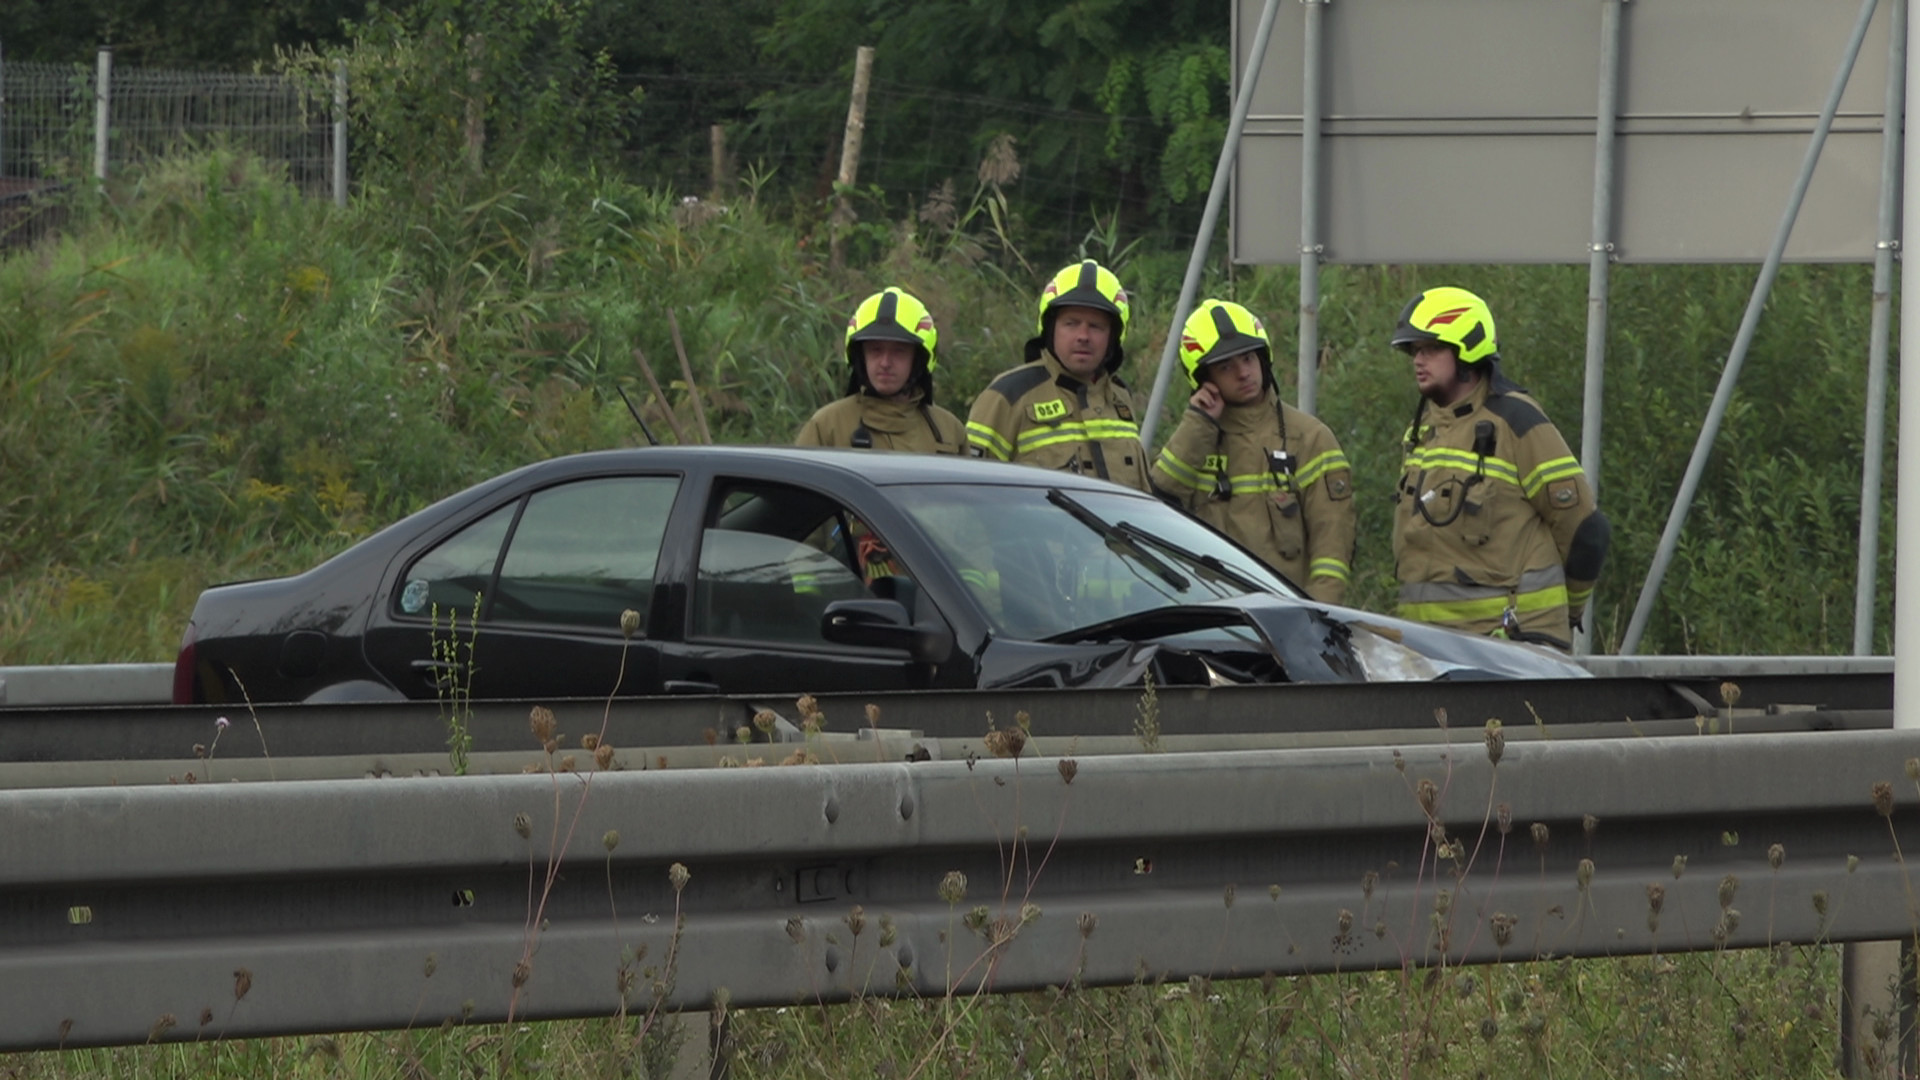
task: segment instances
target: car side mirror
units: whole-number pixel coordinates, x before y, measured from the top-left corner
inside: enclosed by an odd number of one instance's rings
[[[915,625],[905,605],[894,599],[856,599],[835,601],[826,607],[821,620],[821,636],[829,642],[858,647],[896,649],[907,652],[913,660],[925,663],[942,663],[950,656],[953,645],[952,632],[936,620]]]

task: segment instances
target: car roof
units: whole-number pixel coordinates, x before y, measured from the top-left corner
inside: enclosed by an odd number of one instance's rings
[[[962,456],[832,448],[804,448],[784,446],[659,446],[588,452],[555,459],[528,467],[534,470],[571,473],[595,469],[714,468],[750,470],[776,462],[835,471],[880,486],[943,483],[1110,490],[1115,486],[1098,478]]]

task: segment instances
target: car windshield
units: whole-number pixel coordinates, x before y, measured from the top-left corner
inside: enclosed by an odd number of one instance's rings
[[[891,489],[894,500],[919,524],[984,608],[996,632],[1029,640],[1048,639],[1111,620],[1180,605],[1263,592],[1295,596],[1299,593],[1260,562],[1213,531],[1155,499],[1114,492],[986,485],[926,485]]]

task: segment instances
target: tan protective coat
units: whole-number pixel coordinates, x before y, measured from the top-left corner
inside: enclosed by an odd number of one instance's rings
[[[916,392],[910,402],[897,402],[863,393],[846,396],[819,409],[801,428],[795,440],[795,446],[854,447],[857,430],[864,426],[872,438],[871,449],[940,454],[961,454],[967,451],[966,429],[955,414],[937,405],[921,408],[922,395]]]
[[[1140,442],[1133,393],[1116,377],[1102,374],[1090,384],[1067,372],[1049,351],[1039,359],[1002,373],[974,400],[967,424],[968,438],[976,456],[1101,477],[1143,491],[1150,491],[1146,453]]]
[[[1356,525],[1350,464],[1330,429],[1317,419],[1280,401],[1271,389],[1263,401],[1243,406],[1227,405],[1218,421],[1190,405],[1151,470],[1156,488],[1194,515],[1233,538],[1323,603],[1341,604],[1350,581]],[[1270,468],[1269,450],[1291,454],[1295,465],[1291,474]],[[1225,498],[1216,497],[1223,479],[1230,494]],[[1276,408],[1284,412],[1285,438]]]

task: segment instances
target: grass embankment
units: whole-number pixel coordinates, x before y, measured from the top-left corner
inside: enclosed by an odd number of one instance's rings
[[[894,249],[875,265],[829,270],[823,234],[769,218],[751,202],[688,205],[603,175],[548,173],[505,185],[456,180],[423,195],[370,191],[344,212],[299,196],[246,161],[217,154],[167,163],[81,217],[70,235],[0,261],[0,580],[0,664],[169,660],[197,590],[211,581],[297,570],[464,484],[543,456],[642,441],[613,387],[647,401],[634,350],[649,359],[670,400],[646,402],[655,431],[670,439],[664,408],[692,424],[666,313],[675,313],[719,442],[781,442],[840,388],[842,319],[859,297],[882,283],[901,282],[925,297],[941,322],[941,399],[959,411],[1031,334],[1034,286],[998,234],[900,224]],[[1642,651],[1831,654],[1850,650],[1869,296],[1865,267],[1802,267],[1782,275]],[[1492,300],[1510,373],[1534,390],[1578,450],[1585,308],[1582,267],[1328,269],[1323,286],[1321,408],[1355,463],[1361,522],[1356,600],[1383,608],[1393,592],[1388,495],[1414,398],[1404,360],[1382,344],[1404,299],[1427,283],[1463,282]],[[1623,633],[1753,278],[1746,268],[1631,268],[1615,271],[1601,490],[1616,542],[1593,618],[1601,650]],[[1128,371],[1142,393],[1150,386],[1184,262],[1180,253],[1116,252],[1092,233],[1085,253],[1117,262],[1136,299]],[[1291,380],[1296,272],[1263,267],[1208,279],[1206,293],[1231,293],[1269,318],[1283,376]],[[1025,252],[1043,272],[1082,251]]]

